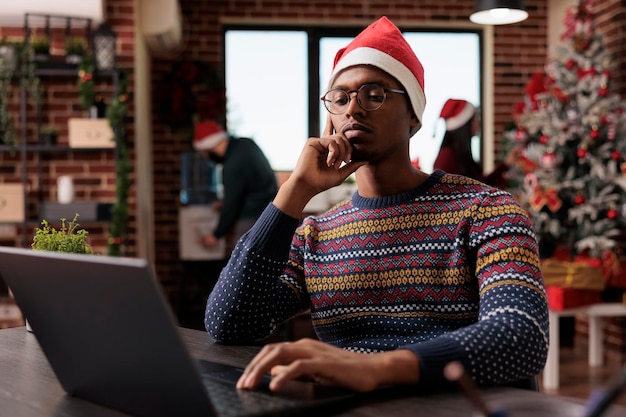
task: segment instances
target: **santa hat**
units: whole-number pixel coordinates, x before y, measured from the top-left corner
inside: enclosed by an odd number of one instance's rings
[[[389,20],[383,16],[365,29],[344,48],[339,50],[335,56],[334,65],[329,82],[330,89],[336,77],[344,69],[358,65],[372,65],[386,72],[398,80],[406,90],[413,110],[419,122],[411,133],[414,134],[421,127],[423,113],[426,102],[424,91],[424,71],[421,63],[397,27]]]
[[[196,122],[194,130],[194,141],[193,145],[195,150],[210,150],[222,141],[227,139],[228,135],[216,121],[204,121],[202,122]]]
[[[455,130],[466,124],[466,123],[472,119],[476,112],[476,108],[470,103],[461,99],[448,99],[441,110],[440,117],[445,119],[446,129],[449,130]]]

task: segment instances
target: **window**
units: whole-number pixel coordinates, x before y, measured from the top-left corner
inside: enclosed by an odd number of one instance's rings
[[[228,106],[227,110],[228,130],[234,134],[253,138],[263,150],[275,171],[291,171],[305,141],[309,136],[318,136],[325,122],[326,112],[318,99],[326,90],[335,54],[360,32],[361,28],[333,28],[261,27],[227,26],[224,33],[225,73]],[[451,97],[465,99],[480,107],[481,77],[481,44],[480,33],[476,31],[404,29],[403,33],[425,68],[425,92],[427,101],[421,130],[411,139],[411,158],[419,158],[422,169],[426,172],[431,172],[445,128],[438,115],[446,99]],[[480,160],[481,145],[478,137],[472,143],[476,159]]]

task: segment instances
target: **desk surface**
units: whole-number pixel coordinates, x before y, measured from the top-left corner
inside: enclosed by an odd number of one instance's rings
[[[35,336],[23,327],[0,330],[0,401],[3,416],[37,417],[60,416],[121,417],[125,414],[66,395],[57,380],[39,346]],[[341,417],[376,417],[385,416],[440,417],[469,416],[476,415],[468,401],[459,393],[447,393],[435,395],[406,397],[382,400],[371,396],[349,408],[329,414],[325,409],[323,414]],[[508,417],[521,417],[526,416],[541,417],[582,416],[582,405],[574,400],[526,390],[500,388],[484,391],[485,398],[488,403],[521,404],[525,407],[534,407],[519,414],[510,413]],[[244,366],[258,350],[258,347],[235,347],[223,346],[212,343],[205,332],[181,328],[182,336],[192,354],[203,359],[227,363],[238,366]],[[626,415],[626,407],[613,405],[606,416],[616,417]]]

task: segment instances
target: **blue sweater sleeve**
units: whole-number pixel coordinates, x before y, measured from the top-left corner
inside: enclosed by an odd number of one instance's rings
[[[538,374],[544,368],[549,340],[547,299],[543,285],[536,240],[529,220],[512,198],[503,192],[486,197],[481,206],[474,207],[469,236],[469,248],[476,255],[475,275],[478,281],[480,301],[478,321],[474,324],[451,331],[424,342],[400,347],[411,350],[419,357],[421,366],[421,380],[431,385],[446,385],[442,369],[452,360],[461,361],[465,368],[475,381],[481,384],[488,384],[519,380],[522,375],[529,376]],[[484,213],[495,212],[504,206],[508,207],[497,215],[487,215]]]
[[[290,284],[283,275],[287,261],[292,238],[299,221],[283,213],[270,203],[254,226],[240,239],[208,299],[205,316],[205,328],[217,342],[230,343],[250,343],[267,337],[284,321],[290,318],[303,309],[303,298],[296,287]]]

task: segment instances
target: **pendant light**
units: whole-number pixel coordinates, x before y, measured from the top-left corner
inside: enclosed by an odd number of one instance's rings
[[[523,21],[528,17],[528,13],[526,12],[523,0],[475,0],[475,7],[470,19],[474,23],[485,25],[500,25],[516,23]]]

